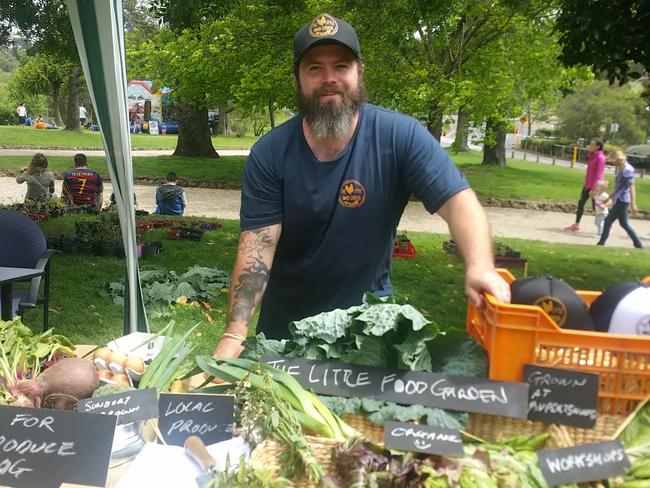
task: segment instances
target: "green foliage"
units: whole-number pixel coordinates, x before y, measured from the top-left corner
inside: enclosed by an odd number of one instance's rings
[[[39,53],[35,56],[27,60],[27,62],[14,71],[11,82],[14,93],[24,96],[35,95],[45,95],[53,97],[57,100],[64,84],[69,74],[71,66],[69,61],[56,55],[46,54]]]
[[[559,2],[560,10],[556,26],[561,34],[560,41],[563,47],[562,60],[568,65],[592,65],[595,71],[606,72],[611,83],[617,80],[625,80],[633,63],[639,63],[650,69],[650,52],[647,48],[650,44],[650,10],[646,2],[631,2],[627,0],[594,0],[587,2],[579,0],[563,0]]]
[[[587,139],[594,137],[602,137],[607,140],[617,143],[636,144],[643,141],[648,121],[648,117],[645,108],[646,104],[639,94],[626,85],[620,86],[611,86],[605,81],[581,84],[572,94],[566,96],[559,105],[557,109],[557,115],[560,119],[559,132],[564,136],[573,140],[583,137]],[[610,130],[612,123],[619,123],[619,132],[613,135]],[[605,130],[601,131],[603,125]]]
[[[142,287],[143,299],[148,311],[155,316],[166,316],[170,314],[169,305],[175,303],[180,297],[185,297],[184,301],[213,300],[230,285],[230,278],[228,273],[217,268],[211,268],[199,266],[192,266],[184,273],[179,276],[176,272],[167,270],[162,267],[158,266],[150,268],[144,268],[140,273]],[[99,290],[102,296],[111,297],[115,304],[123,304],[125,287],[123,282],[108,282]]]

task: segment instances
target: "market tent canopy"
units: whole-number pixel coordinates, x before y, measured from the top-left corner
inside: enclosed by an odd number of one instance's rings
[[[148,324],[143,301],[136,250],[135,208],[132,201],[133,189],[133,175],[128,120],[122,6],[122,0],[66,0],[75,39],[84,73],[99,125],[118,210],[126,257],[126,285],[124,309],[124,334],[139,331],[148,333]]]

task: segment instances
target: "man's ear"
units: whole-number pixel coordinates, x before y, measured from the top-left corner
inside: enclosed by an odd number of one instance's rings
[[[362,77],[365,71],[365,64],[360,61],[357,61],[358,69],[358,73],[360,77]]]

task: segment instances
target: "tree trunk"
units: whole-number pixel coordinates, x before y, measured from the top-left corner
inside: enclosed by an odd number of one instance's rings
[[[79,66],[74,65],[71,69],[68,85],[65,120],[65,130],[72,131],[80,131],[79,108],[79,84],[81,73]]]
[[[456,129],[455,140],[452,146],[453,150],[458,152],[463,151],[469,151],[470,149],[468,144],[469,132],[469,126],[470,118],[468,113],[461,108],[458,112],[457,127]]]
[[[232,131],[230,125],[229,113],[227,109],[227,105],[222,103],[219,107],[219,117],[217,133],[221,135],[231,135]]]
[[[482,164],[487,165],[497,165],[502,167],[506,167],[506,154],[505,150],[506,128],[506,124],[503,120],[492,118],[488,118],[486,122],[485,140],[483,148],[483,157]]]
[[[443,114],[435,110],[430,112],[427,118],[427,127],[430,133],[439,141],[441,140],[442,131],[443,123]]]
[[[274,99],[270,98],[268,102],[268,106],[270,121],[271,129],[274,129],[275,127],[274,105]]]
[[[63,126],[63,122],[60,111],[60,94],[58,89],[52,93],[51,110],[51,115],[55,124],[59,127]]]
[[[179,131],[177,145],[173,155],[178,156],[203,157],[219,157],[212,144],[208,120],[208,111],[206,106],[200,107],[183,105],[177,104],[177,113],[179,125]]]

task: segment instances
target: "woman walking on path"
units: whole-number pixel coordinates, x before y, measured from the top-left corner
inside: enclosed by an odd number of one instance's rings
[[[635,232],[628,223],[628,207],[631,207],[632,212],[636,212],[637,208],[636,203],[636,196],[634,184],[635,172],[634,167],[627,162],[625,155],[622,151],[615,151],[612,156],[613,162],[616,167],[615,189],[609,200],[613,202],[613,206],[605,219],[603,231],[597,245],[604,245],[608,237],[613,222],[618,219],[621,226],[628,234],[633,241],[634,247],[639,248],[643,247],[638,237]]]
[[[25,197],[25,201],[39,201],[48,200],[54,192],[54,176],[52,172],[47,170],[48,162],[47,158],[41,153],[36,153],[33,157],[28,167],[23,169],[16,177],[16,182],[19,183],[27,182],[27,192]]]
[[[605,162],[605,156],[603,151],[604,145],[602,140],[594,138],[589,142],[588,149],[587,166],[583,188],[579,199],[575,223],[564,228],[564,230],[571,231],[578,231],[580,221],[584,211],[584,206],[589,197],[593,197],[594,189],[597,181],[604,179]]]

